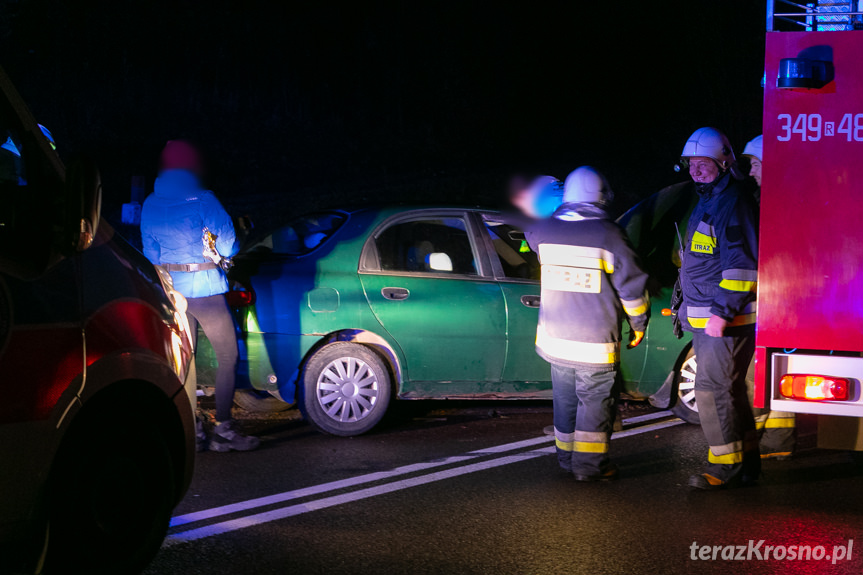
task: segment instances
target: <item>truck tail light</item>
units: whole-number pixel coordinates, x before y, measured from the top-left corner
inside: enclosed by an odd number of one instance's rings
[[[815,375],[787,374],[782,377],[780,383],[780,392],[782,396],[793,399],[817,401],[822,400],[836,400],[840,401],[847,400],[851,383],[848,379]]]
[[[226,297],[228,305],[233,308],[246,307],[253,305],[256,300],[256,295],[253,289],[237,284],[236,284],[226,293]]]

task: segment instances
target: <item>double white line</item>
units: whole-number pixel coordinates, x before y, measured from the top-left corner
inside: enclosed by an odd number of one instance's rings
[[[198,527],[193,527],[172,533],[165,540],[163,547],[188,542],[306,513],[471,473],[531,459],[555,452],[553,445],[468,464],[392,482],[230,519]],[[372,473],[195,512],[175,517],[171,521],[171,527],[174,528],[263,507],[393,478],[477,459],[532,447],[554,441],[552,436],[543,436],[431,461],[403,466],[388,471]],[[630,429],[613,434],[612,440],[648,432],[684,423],[676,418]],[[664,411],[623,420],[626,426],[671,416],[670,412]]]

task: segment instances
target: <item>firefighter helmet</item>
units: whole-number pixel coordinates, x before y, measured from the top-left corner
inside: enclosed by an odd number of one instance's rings
[[[539,218],[545,218],[550,217],[563,202],[564,188],[564,184],[556,178],[552,176],[539,176],[533,180],[530,186],[529,191],[530,196],[533,200],[533,207],[534,215]]]
[[[728,170],[736,163],[736,159],[728,139],[722,132],[710,127],[705,127],[697,130],[690,136],[685,145],[681,154],[682,158],[697,157],[707,157],[715,160],[722,170]]]
[[[762,142],[763,138],[762,135],[759,135],[747,143],[743,151],[742,155],[747,156],[753,157],[762,162],[762,151],[763,147]]]
[[[563,199],[565,203],[594,203],[602,205],[609,205],[613,199],[613,193],[605,177],[592,167],[582,166],[570,173],[565,180]]]

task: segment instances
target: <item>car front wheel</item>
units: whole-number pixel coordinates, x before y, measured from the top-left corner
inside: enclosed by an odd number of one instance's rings
[[[157,552],[166,533],[176,494],[171,455],[164,438],[153,426],[112,417],[88,422],[72,431],[59,452],[51,478],[50,530],[44,574],[85,573],[92,574],[139,573]]]
[[[325,345],[311,357],[304,370],[299,405],[304,416],[313,426],[323,432],[340,436],[353,436],[367,432],[380,422],[387,410],[391,395],[391,383],[389,372],[380,357],[367,347],[356,343],[338,342]]]
[[[700,422],[695,396],[695,377],[697,369],[697,363],[694,351],[690,348],[681,365],[678,375],[677,399],[671,410],[676,416],[689,423],[698,425]]]

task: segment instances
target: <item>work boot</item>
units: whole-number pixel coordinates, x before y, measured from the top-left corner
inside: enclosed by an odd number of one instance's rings
[[[616,465],[610,464],[604,472],[590,475],[574,474],[575,480],[581,482],[605,482],[617,479],[619,474],[619,471]]]
[[[773,451],[763,450],[760,455],[761,460],[771,459],[779,461],[784,461],[789,459],[793,456],[791,451]]]
[[[688,483],[689,486],[699,490],[712,491],[732,487],[731,482],[727,482],[707,473],[702,473],[690,476]]]
[[[219,452],[226,452],[231,450],[242,451],[248,451],[256,449],[260,445],[260,440],[255,437],[241,434],[234,429],[234,421],[232,420],[226,422],[216,423],[210,441],[209,450]]]
[[[195,429],[196,443],[196,452],[202,452],[207,450],[208,445],[206,432],[205,432],[202,420],[196,416],[196,425]]]
[[[723,489],[757,485],[758,475],[748,475],[745,472],[726,481],[724,481],[710,474],[706,473],[696,474],[689,477],[688,485],[693,488],[708,491],[713,491]]]

